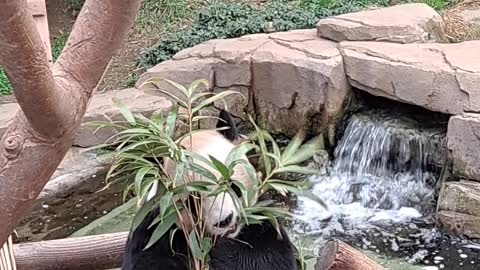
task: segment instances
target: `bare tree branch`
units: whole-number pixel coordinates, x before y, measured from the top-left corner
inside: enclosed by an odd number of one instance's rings
[[[28,210],[71,146],[75,134],[81,122],[89,99],[112,57],[119,47],[133,23],[135,15],[139,8],[141,0],[87,0],[61,57],[53,68],[53,79],[48,65],[46,54],[38,34],[35,30],[24,0],[0,0],[0,65],[4,65],[22,109],[12,121],[0,142],[0,243],[4,243],[22,217]]]
[[[18,1],[0,0],[0,64],[4,69],[13,87],[15,95],[20,106],[24,108],[24,112],[34,130],[42,134],[50,135],[52,131],[60,130],[58,125],[64,123],[63,119],[64,115],[60,100],[59,90],[55,85],[49,65],[46,52],[42,41],[33,21],[33,17],[29,14],[26,1]]]
[[[118,40],[123,40],[129,29],[117,29],[116,24],[120,21],[132,21],[139,8],[140,1],[132,1],[136,3],[134,4],[127,0],[103,0],[101,1],[87,1],[84,5],[80,14],[73,28],[72,32],[65,48],[55,66],[54,71],[59,71],[80,84],[83,90],[90,94],[100,81],[103,72],[106,68],[114,53],[119,49],[122,44]]]

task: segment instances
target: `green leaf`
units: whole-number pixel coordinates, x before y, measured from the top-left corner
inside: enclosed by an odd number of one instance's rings
[[[157,241],[161,239],[166,232],[170,229],[175,222],[177,217],[175,213],[169,215],[164,217],[163,220],[161,220],[152,234],[152,235],[148,243],[144,249],[145,250],[149,248],[154,245]]]
[[[323,137],[322,136],[318,136],[301,146],[299,150],[291,157],[283,161],[284,166],[302,163],[303,162],[313,157],[315,153],[316,153],[324,147]]]
[[[147,174],[154,168],[150,167],[145,167],[141,168],[136,172],[135,177],[134,184],[135,182],[135,190],[136,194],[140,194],[141,192],[141,188],[142,182],[146,174]]]
[[[152,209],[153,209],[158,201],[158,200],[161,195],[158,192],[152,199],[144,203],[140,208],[135,215],[133,222],[132,220],[131,232],[134,232],[141,223]]]
[[[135,118],[133,115],[125,105],[119,100],[115,98],[112,98],[112,100],[114,104],[122,115],[131,125],[135,125],[136,123]]]
[[[293,157],[293,155],[297,152],[301,145],[304,139],[304,133],[300,131],[294,136],[283,152],[281,158],[282,163],[287,160]]]
[[[167,119],[166,126],[166,134],[170,137],[172,137],[174,133],[176,120],[177,118],[178,111],[178,107],[177,105],[173,105],[169,112]]]
[[[226,159],[225,165],[230,168],[231,163],[237,160],[246,158],[246,154],[250,151],[256,148],[256,146],[252,144],[247,142],[244,142],[236,146],[231,150]]]
[[[272,169],[270,160],[268,156],[267,155],[268,152],[262,130],[258,127],[251,116],[249,114],[249,120],[253,125],[255,128],[256,132],[255,132],[260,148],[260,152],[264,166],[265,166],[265,175],[270,175]]]
[[[196,113],[197,112],[203,108],[208,106],[212,104],[216,101],[224,98],[227,96],[234,94],[238,94],[243,96],[240,92],[229,90],[228,91],[224,91],[217,94],[211,97],[206,99],[201,102],[194,108],[193,107],[192,113]]]
[[[171,201],[173,194],[172,192],[168,191],[162,196],[161,197],[159,201],[160,215],[162,218],[165,214],[165,212],[167,208],[171,203]]]
[[[188,97],[191,97],[194,93],[198,86],[203,84],[207,89],[209,88],[209,84],[208,80],[204,79],[200,79],[198,80],[194,80],[196,81],[192,82],[188,88]]]
[[[228,181],[230,178],[230,172],[228,168],[221,162],[214,157],[210,155],[209,156],[209,157],[215,167],[220,173],[225,181]]]
[[[202,177],[212,181],[215,183],[218,181],[217,177],[211,172],[209,170],[198,164],[196,164],[192,162],[193,163],[188,164],[188,166],[187,170],[189,170],[201,176]]]
[[[192,230],[189,235],[188,240],[189,246],[193,256],[198,259],[203,259],[203,253],[198,241],[196,233],[196,230]]]
[[[311,175],[320,174],[320,172],[319,170],[306,167],[302,166],[293,165],[289,165],[289,166],[282,167],[275,170],[275,173],[295,173],[307,175]]]
[[[182,85],[174,81],[167,79],[163,79],[167,82],[173,86],[180,91],[186,96],[184,97],[189,97],[188,90]]]
[[[175,174],[174,183],[179,184],[177,183],[182,183],[184,182],[180,180],[182,180],[184,175],[184,171],[186,164],[183,162],[176,162],[175,170]]]

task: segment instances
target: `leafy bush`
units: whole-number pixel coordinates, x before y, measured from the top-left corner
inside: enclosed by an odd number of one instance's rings
[[[117,101],[116,103],[125,120],[117,121],[89,123],[101,127],[112,127],[120,131],[105,144],[95,147],[107,150],[104,156],[115,159],[107,178],[122,176],[118,179],[126,181],[126,194],[131,191],[137,196],[139,208],[132,225],[132,232],[139,225],[150,211],[161,205],[159,216],[150,225],[156,227],[146,248],[150,247],[165,234],[181,214],[180,209],[188,214],[187,222],[193,220],[193,227],[190,233],[188,224],[179,224],[182,228],[195,262],[196,269],[204,269],[210,249],[215,239],[205,231],[205,221],[193,215],[190,209],[202,209],[200,197],[205,196],[216,196],[223,192],[230,194],[239,210],[242,224],[253,224],[263,222],[270,222],[278,229],[278,218],[291,217],[287,210],[274,206],[272,201],[257,202],[254,198],[272,190],[284,195],[288,192],[293,192],[313,199],[325,206],[320,200],[305,190],[310,184],[306,181],[280,180],[280,175],[286,173],[312,174],[318,171],[297,165],[312,157],[320,148],[323,142],[319,136],[304,144],[302,135],[296,136],[286,148],[282,151],[270,134],[260,128],[251,120],[256,129],[249,139],[236,146],[224,162],[211,157],[208,159],[180,146],[181,139],[188,139],[191,134],[200,130],[197,123],[209,117],[197,116],[200,110],[229,95],[241,93],[233,91],[226,91],[216,94],[197,91],[198,86],[207,84],[205,80],[199,80],[186,87],[171,81],[167,81],[178,89],[178,94],[157,89],[177,102],[165,117],[157,113],[148,118],[141,115],[134,115],[123,105]],[[231,178],[236,165],[243,165],[253,182],[250,188]],[[263,165],[261,179],[254,167],[242,157],[253,150]],[[176,172],[174,176],[167,175],[161,161],[164,157],[174,160],[176,165]],[[189,130],[175,140],[173,135],[178,133],[176,129],[183,124]],[[195,205],[190,208],[181,198],[185,198],[189,195],[193,195]],[[154,78],[146,82],[143,86],[155,84],[158,80]],[[243,195],[240,199],[234,191],[233,186],[237,187]],[[218,172],[219,178],[213,174],[212,170]],[[153,193],[152,200],[146,198]]]
[[[211,39],[222,38],[233,38],[248,34],[259,33],[263,32],[267,23],[271,22],[275,30],[280,31],[313,27],[320,18],[330,14],[329,10],[323,9],[319,9],[315,11],[310,11],[309,7],[301,5],[297,2],[279,2],[270,2],[260,7],[255,7],[242,3],[216,3],[212,4],[198,12],[197,19],[192,25],[181,31],[173,33],[163,38],[154,46],[146,50],[141,56],[138,61],[139,66],[147,68],[161,62],[169,59],[176,53],[181,50],[198,44]]]
[[[5,95],[7,95],[11,93],[11,85],[3,69],[1,67],[0,69],[0,96]]]
[[[138,67],[147,68],[169,59],[181,50],[194,46],[207,40],[221,38],[233,38],[248,34],[260,33],[265,32],[265,26],[271,22],[275,31],[283,31],[306,28],[313,28],[317,21],[322,18],[357,11],[369,6],[388,6],[388,0],[301,0],[299,1],[270,1],[263,5],[255,7],[244,3],[229,3],[215,2],[198,12],[196,21],[185,29],[166,36],[155,45],[145,50],[137,61]],[[403,0],[402,3],[411,2],[424,2],[437,9],[442,9],[458,0]]]

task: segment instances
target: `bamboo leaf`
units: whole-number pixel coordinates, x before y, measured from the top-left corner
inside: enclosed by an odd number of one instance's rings
[[[172,227],[175,222],[176,218],[176,214],[172,213],[161,220],[152,234],[152,235],[148,243],[144,249],[145,250],[151,247],[152,246],[165,235],[166,232]]]
[[[154,168],[150,167],[145,167],[141,168],[136,172],[134,181],[135,185],[135,190],[136,194],[141,194],[141,188],[142,182],[146,174],[147,174]]]
[[[189,235],[188,240],[189,246],[193,256],[198,259],[203,259],[203,253],[198,241],[196,233],[196,230],[192,230]]]
[[[293,157],[293,155],[297,152],[301,145],[304,139],[304,134],[301,130],[301,132],[298,132],[292,139],[283,152],[281,158],[282,163],[287,160]]]
[[[316,153],[324,147],[323,138],[322,136],[318,136],[301,146],[299,150],[291,157],[285,160],[284,160],[283,164],[284,166],[302,163],[303,162],[313,157],[315,153]]]
[[[112,98],[112,100],[114,104],[122,115],[131,125],[135,125],[136,123],[135,119],[133,115],[125,105],[119,100],[115,98]]]
[[[295,173],[307,175],[311,175],[320,174],[320,172],[319,170],[306,167],[302,166],[293,165],[289,165],[289,166],[282,167],[275,170],[275,173]]]
[[[225,165],[230,168],[231,163],[234,161],[245,158],[247,153],[252,150],[255,149],[255,145],[248,143],[244,142],[234,147],[228,155],[226,159]]]
[[[186,96],[184,97],[189,97],[188,90],[182,85],[174,81],[167,79],[163,79],[167,82],[173,86],[180,91]]]
[[[168,114],[166,125],[166,134],[170,137],[172,137],[174,133],[176,120],[177,118],[178,111],[178,107],[177,105],[173,105]]]
[[[206,99],[201,102],[194,108],[193,108],[192,112],[195,113],[202,109],[203,108],[208,106],[212,104],[216,101],[224,98],[227,96],[234,94],[238,94],[242,96],[243,96],[240,92],[229,90],[228,91],[224,91],[217,94],[211,97]]]
[[[220,173],[225,181],[228,181],[230,178],[230,171],[222,162],[218,160],[214,157],[210,155],[209,156],[209,157],[215,167]]]
[[[203,84],[207,89],[209,88],[209,84],[208,80],[204,79],[200,79],[198,80],[194,80],[196,81],[192,82],[188,88],[187,94],[188,92],[188,97],[191,97],[194,93],[195,91],[198,87],[199,86]]]

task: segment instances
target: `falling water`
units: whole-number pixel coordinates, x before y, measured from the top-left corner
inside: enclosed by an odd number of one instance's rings
[[[351,117],[343,136],[335,150],[333,162],[326,176],[311,177],[314,183],[313,192],[327,203],[330,208],[330,214],[323,211],[317,207],[315,203],[306,199],[300,198],[297,213],[300,220],[294,227],[294,231],[309,234],[319,234],[326,237],[336,234],[353,234],[357,231],[381,224],[404,223],[416,218],[420,218],[432,210],[436,177],[435,171],[441,164],[445,156],[444,139],[444,130],[440,128],[422,128],[420,123],[389,116],[374,114],[359,114]],[[323,219],[329,214],[334,217],[327,222]]]

